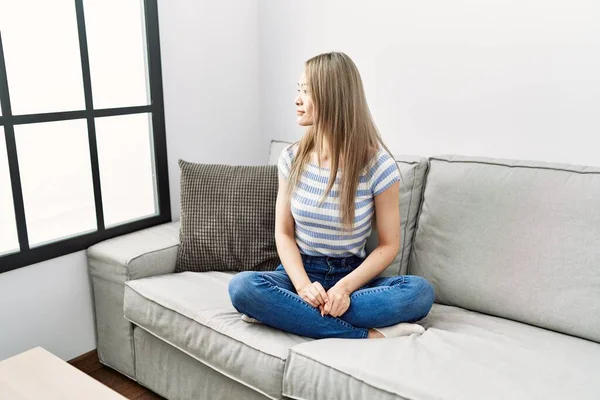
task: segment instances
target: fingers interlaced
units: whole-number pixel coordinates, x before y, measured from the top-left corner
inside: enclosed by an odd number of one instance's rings
[[[330,297],[324,289],[320,282],[316,281],[307,286],[304,291],[304,297],[311,306],[319,308],[319,310],[334,317],[338,317],[340,315],[339,311],[344,308],[343,303],[346,299],[342,296],[337,296],[340,298]]]
[[[306,295],[308,299],[308,301],[311,305],[316,307],[318,303],[315,296],[312,292],[309,291],[308,290]]]
[[[319,282],[315,282],[315,285],[319,293],[324,304],[326,299],[328,297],[326,292],[322,286]]]
[[[317,299],[319,304],[324,304],[326,296],[319,282],[313,282],[313,287],[311,288],[316,299]]]

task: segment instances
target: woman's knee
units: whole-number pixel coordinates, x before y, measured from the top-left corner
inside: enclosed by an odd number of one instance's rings
[[[239,304],[243,302],[245,298],[249,295],[255,286],[254,283],[256,280],[256,276],[258,272],[254,271],[243,271],[239,272],[233,276],[228,285],[228,292],[232,303],[237,310]]]
[[[431,309],[435,299],[435,288],[429,281],[424,278],[417,276],[411,276],[410,279],[414,289],[414,293],[415,297],[414,304],[417,305],[419,315],[419,319],[424,318],[428,314]]]
[[[433,304],[435,297],[435,289],[433,285],[427,280],[425,278],[419,277],[421,288],[422,295],[426,300],[427,298],[427,302]]]

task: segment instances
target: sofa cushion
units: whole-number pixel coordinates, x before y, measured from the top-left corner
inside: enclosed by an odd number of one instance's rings
[[[529,161],[517,161],[456,156],[431,157],[409,268],[409,273],[423,276],[436,286],[436,303],[451,305],[519,321],[600,342],[600,168]]]
[[[594,342],[508,320],[481,314],[454,307],[435,304],[428,316],[420,322],[428,330],[420,336],[367,340],[326,339],[299,344],[291,349],[284,375],[283,394],[292,398],[311,399],[418,399],[422,400],[445,399],[566,399],[571,398],[596,400],[600,391],[600,345]]]
[[[240,166],[193,163],[179,160],[181,175],[181,214],[180,245],[178,249],[175,272],[191,271],[202,272],[211,270],[220,271],[273,271],[280,263],[274,236],[275,226],[275,209],[278,187],[277,168],[273,166]]]
[[[407,273],[409,258],[412,247],[412,243],[417,216],[422,195],[422,190],[424,186],[424,178],[426,174],[428,163],[428,159],[419,156],[405,155],[393,155],[400,170],[402,179],[400,183],[399,196],[401,229],[400,242],[400,250],[395,258],[392,262],[379,276],[394,276]],[[292,142],[272,141],[269,156],[269,164],[277,164],[279,156],[285,147]],[[378,244],[378,234],[375,223],[373,223],[372,231],[366,242],[365,248],[367,255],[371,253]]]
[[[227,287],[229,282],[235,273],[213,271],[200,273],[188,272],[146,278],[127,282],[125,289],[124,314],[127,319],[152,334],[219,372],[273,399],[281,398],[283,373],[288,351],[293,346],[313,339],[288,333],[260,324],[250,324],[240,320],[240,315],[230,302]]]

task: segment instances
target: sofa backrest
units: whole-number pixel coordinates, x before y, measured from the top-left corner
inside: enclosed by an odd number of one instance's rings
[[[423,184],[428,164],[428,159],[419,156],[405,155],[393,155],[400,169],[402,180],[399,185],[400,215],[401,224],[400,245],[400,250],[394,261],[379,275],[381,276],[395,276],[399,274],[406,274],[408,263],[420,200],[421,200]],[[285,147],[292,143],[272,140],[268,162],[270,164],[276,164],[279,156]],[[368,238],[365,248],[367,255],[371,253],[378,243],[378,235],[374,219],[371,235]]]
[[[292,143],[284,141],[277,140],[271,140],[268,158],[268,165],[277,165],[279,157],[284,149]]]
[[[515,320],[600,342],[600,168],[550,163],[448,155],[431,157],[416,228],[413,250],[409,262],[409,273],[426,277],[436,287],[436,302]]]

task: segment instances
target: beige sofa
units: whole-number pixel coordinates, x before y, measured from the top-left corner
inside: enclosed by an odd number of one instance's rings
[[[403,174],[400,192],[402,245],[397,259],[383,274],[414,274],[426,277],[436,287],[436,305],[421,323],[428,330],[420,336],[372,340],[326,339],[316,340],[283,332],[264,325],[244,323],[229,301],[227,286],[234,272],[174,273],[180,223],[173,222],[95,244],[87,250],[93,285],[100,362],[123,373],[168,399],[559,399],[600,399],[600,169],[560,164],[453,156],[428,157],[395,156]],[[370,250],[376,245],[376,231],[367,242]]]

